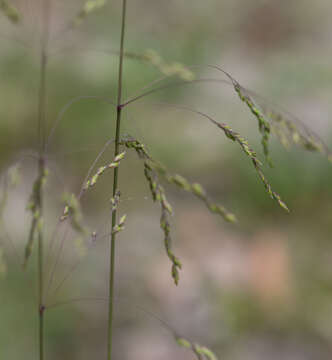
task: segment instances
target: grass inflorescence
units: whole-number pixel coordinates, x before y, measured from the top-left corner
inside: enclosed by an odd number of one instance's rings
[[[197,360],[218,360],[217,356],[208,348],[204,346],[202,346],[196,343],[192,342],[185,338],[181,337],[175,337],[176,341],[179,346],[182,347],[189,349],[193,352]]]
[[[146,146],[137,140],[129,136],[129,137],[123,139],[121,144],[130,149],[134,149],[139,157],[144,161],[144,174],[149,186],[153,201],[160,203],[161,211],[160,226],[164,233],[164,243],[167,254],[172,263],[172,276],[176,285],[179,283],[179,271],[182,266],[180,261],[174,254],[171,249],[170,224],[170,217],[173,213],[172,208],[167,199],[165,190],[161,183],[163,179],[183,190],[192,194],[204,202],[207,207],[211,212],[219,215],[225,220],[229,222],[236,222],[236,218],[234,214],[230,213],[224,206],[214,203],[207,195],[205,189],[199,183],[190,183],[189,181],[179,174],[171,175],[167,172],[166,168],[152,158],[146,148]]]

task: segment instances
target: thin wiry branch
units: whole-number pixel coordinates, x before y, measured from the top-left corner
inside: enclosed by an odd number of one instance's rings
[[[47,298],[50,297],[54,297],[74,272],[82,263],[84,259],[83,257],[80,257],[75,263],[71,265],[70,269],[68,271],[58,283],[54,288],[51,293],[47,293]],[[90,241],[91,240],[87,248],[88,251],[95,247],[96,244],[101,244],[101,240],[107,239],[109,237],[110,233],[109,233],[102,235],[98,235],[99,231],[94,231],[89,237]],[[105,222],[101,225],[103,226],[107,223]]]
[[[97,96],[81,95],[83,96],[78,96],[66,103],[60,111],[56,119],[48,137],[45,146],[45,152],[46,152],[54,136],[56,130],[59,124],[62,120],[65,114],[73,104],[82,100],[91,99],[95,99],[100,101],[111,105],[116,106],[115,103],[111,102],[109,99],[98,96]]]
[[[178,346],[191,350],[198,360],[218,360],[217,356],[208,348],[204,346],[198,344],[190,340],[186,337],[179,335],[170,324],[168,324],[165,320],[153,313],[138,305],[132,303],[130,300],[116,298],[113,300],[120,303],[124,302],[128,305],[140,311],[144,314],[158,321],[162,327],[169,331]],[[62,306],[68,305],[79,302],[107,302],[109,301],[107,297],[77,297],[49,304],[45,306],[48,309],[53,309]]]
[[[87,173],[84,179],[78,196],[77,197],[79,202],[84,193],[86,184],[93,171],[93,170],[100,159],[106,151],[111,144],[114,143],[114,139],[109,139],[104,145],[102,149],[98,154],[94,160]],[[53,282],[56,269],[59,262],[63,247],[66,239],[68,235],[68,227],[66,224],[65,232],[61,240],[61,244],[57,253],[55,263],[51,271],[47,289],[46,296],[49,292]],[[59,220],[56,225],[52,235],[48,251],[47,259],[49,259],[59,228],[60,224],[62,223],[59,216]]]

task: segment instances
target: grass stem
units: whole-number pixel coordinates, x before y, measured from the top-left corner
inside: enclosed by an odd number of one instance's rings
[[[122,84],[123,70],[124,48],[124,40],[126,20],[126,8],[127,2],[126,0],[122,0],[122,17],[121,32],[120,49],[119,60],[118,81],[117,104],[116,130],[115,145],[115,150],[114,154],[115,158],[119,153],[120,137],[120,131],[122,108]],[[109,292],[108,327],[108,336],[107,359],[110,360],[112,359],[112,343],[113,333],[112,329],[113,319],[114,290],[115,261],[115,247],[116,233],[112,231],[110,242],[110,256],[109,279]],[[113,187],[113,198],[117,192],[118,188],[118,168],[114,168]],[[116,210],[112,212],[112,230],[116,224],[116,217],[117,213]]]

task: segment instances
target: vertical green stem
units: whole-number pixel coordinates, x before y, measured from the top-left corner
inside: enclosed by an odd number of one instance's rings
[[[38,232],[38,305],[39,327],[39,360],[44,360],[44,312],[45,308],[43,304],[43,231],[41,225],[39,225]],[[42,221],[42,185],[39,189],[38,204],[37,204],[39,211],[40,215],[40,221]],[[45,171],[44,159],[42,155],[39,160],[39,175],[41,179]]]
[[[126,0],[122,0],[122,20],[121,31],[120,50],[119,59],[118,82],[117,111],[116,126],[115,149],[115,156],[119,155],[120,130],[122,109],[122,82],[123,70],[124,48],[124,41],[126,18]],[[112,330],[113,316],[114,292],[114,285],[115,263],[115,246],[116,234],[112,231],[110,249],[110,258],[109,281],[109,303],[108,326],[108,342],[107,359],[111,360],[112,356],[112,340],[113,334]],[[116,194],[118,185],[118,168],[114,168],[113,189],[113,197]],[[112,230],[116,224],[116,210],[114,210],[112,214]]]
[[[42,5],[42,18],[41,39],[40,62],[39,96],[38,97],[38,134],[39,150],[38,173],[39,179],[44,179],[45,171],[45,163],[44,152],[45,146],[46,98],[46,81],[47,59],[47,51],[49,36],[50,10],[50,5],[49,0],[43,0]],[[39,214],[38,237],[38,306],[39,332],[39,360],[44,360],[44,313],[45,307],[43,303],[43,231],[42,227],[43,217],[43,205],[42,182],[41,180],[36,199],[36,203]]]

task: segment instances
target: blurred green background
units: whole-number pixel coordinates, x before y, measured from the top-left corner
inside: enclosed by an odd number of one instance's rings
[[[242,360],[289,359],[332,359],[332,167],[324,157],[295,148],[286,150],[273,139],[271,149],[275,168],[264,167],[267,177],[292,210],[288,215],[267,195],[250,162],[239,148],[208,122],[186,111],[158,104],[162,102],[184,105],[207,113],[244,135],[263,159],[256,120],[230,87],[224,84],[200,83],[161,91],[128,106],[125,111],[123,130],[146,144],[154,158],[158,159],[172,171],[203,184],[211,196],[238,215],[239,225],[228,225],[207,211],[202,203],[166,184],[169,199],[175,210],[172,226],[173,247],[183,264],[179,286],[175,288],[170,275],[170,264],[163,247],[163,236],[159,226],[159,205],[152,203],[140,162],[132,152],[120,167],[121,212],[128,215],[125,231],[119,235],[117,244],[116,307],[114,350],[115,359],[132,360],[193,359],[192,353],[177,347],[171,335],[156,317],[162,318],[181,335],[208,346],[222,359]],[[126,51],[141,54],[152,48],[168,63],[179,62],[186,65],[219,64],[244,85],[294,113],[332,147],[331,125],[332,51],[331,2],[326,0],[308,1],[221,0],[129,1]],[[1,247],[7,270],[0,279],[0,359],[37,359],[36,278],[36,257],[32,257],[26,272],[21,267],[31,216],[25,209],[36,173],[37,125],[37,102],[39,75],[40,0],[17,0],[13,2],[23,14],[23,23],[14,26],[1,14],[0,21],[0,163],[4,181],[7,168],[19,160],[21,182],[10,189],[1,227]],[[69,233],[62,245],[65,228],[58,228],[53,246],[47,245],[46,272],[46,353],[46,359],[105,359],[107,303],[101,299],[107,296],[109,209],[112,179],[110,174],[104,176],[97,187],[83,198],[82,209],[86,225],[98,234],[95,245],[89,237],[80,242],[75,233]],[[77,29],[64,31],[85,1],[52,1],[51,36],[48,73],[47,126],[49,130],[63,107],[76,96],[100,96],[115,100],[118,58],[111,53],[118,50],[121,1],[110,1],[105,8],[91,15]],[[50,144],[48,155],[49,178],[46,187],[46,235],[49,244],[62,208],[62,192],[77,192],[89,167],[106,141],[114,136],[115,112],[113,106],[87,98],[72,105],[63,117]],[[138,93],[142,87],[161,76],[154,66],[132,59],[125,59],[125,98]],[[225,79],[218,72],[201,68],[196,71],[199,77]],[[111,161],[113,151],[111,147],[100,161],[101,165]]]

